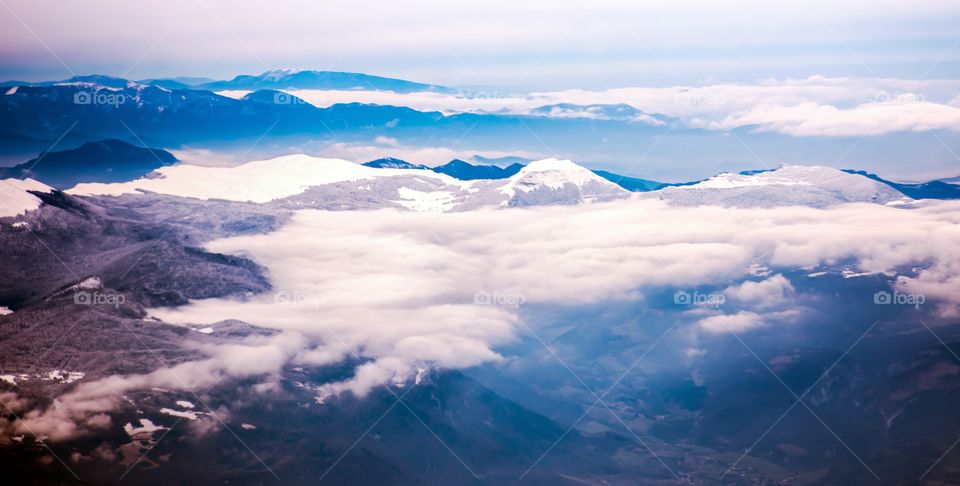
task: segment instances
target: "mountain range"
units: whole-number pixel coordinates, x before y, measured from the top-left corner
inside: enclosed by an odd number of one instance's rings
[[[736,204],[741,198],[734,194],[743,193],[747,205],[788,205],[795,204],[817,206],[831,205],[846,201],[870,201],[886,203],[908,196],[913,199],[956,199],[960,194],[960,186],[937,180],[925,183],[905,184],[888,181],[866,172],[850,170],[840,171],[824,168],[785,166],[780,168],[721,174],[707,180],[682,183],[665,183],[629,177],[594,169],[593,174],[630,192],[655,192],[657,198],[681,204]],[[159,169],[179,162],[172,154],[162,149],[144,148],[118,140],[104,140],[96,142],[88,142],[77,148],[44,153],[18,165],[0,169],[0,178],[15,179],[34,179],[56,189],[68,189],[83,183],[123,183],[135,181]],[[525,163],[515,162],[506,167],[473,164],[458,159],[433,167],[412,163],[396,158],[383,158],[364,163],[361,167],[423,171],[446,175],[460,181],[492,181],[512,178],[526,167]],[[818,197],[811,191],[821,191]],[[288,170],[278,166],[277,171]]]
[[[615,174],[599,174],[568,161],[548,159],[509,166],[510,175],[503,176],[505,169],[489,166],[475,166],[459,159],[434,168],[394,159],[380,159],[360,165],[343,160],[294,155],[247,163],[236,167],[205,167],[185,164],[171,165],[174,156],[111,141],[77,150],[52,153],[28,174],[39,176],[52,175],[41,188],[30,186],[29,190],[60,188],[71,194],[86,196],[150,193],[205,200],[224,200],[275,205],[279,207],[395,207],[418,211],[462,211],[478,208],[577,204],[624,198],[637,191],[641,197],[662,200],[674,205],[691,206],[710,205],[752,207],[802,206],[823,208],[845,203],[907,204],[914,200],[896,187],[866,176],[825,167],[787,165],[772,170],[720,174],[704,181],[683,184],[665,185],[631,178],[624,186]],[[73,177],[79,182],[67,188],[64,182],[71,180],[62,174],[76,158],[101,153],[110,158],[131,151],[141,158],[120,171],[102,169],[108,166],[104,158]],[[28,203],[17,213],[37,207],[21,188],[18,197]],[[646,186],[636,187],[632,181],[642,181]],[[218,181],[209,185],[199,181]],[[23,175],[23,169],[11,169]],[[480,172],[491,176],[476,177]]]

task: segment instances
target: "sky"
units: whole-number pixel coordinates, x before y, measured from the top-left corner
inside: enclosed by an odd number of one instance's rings
[[[815,76],[917,79],[956,79],[960,68],[960,4],[954,1],[846,1],[766,2],[750,0],[719,2],[684,0],[672,2],[627,2],[509,1],[459,2],[281,1],[269,2],[204,0],[59,2],[46,0],[0,0],[0,78],[32,81],[67,78],[75,74],[108,74],[135,79],[180,76],[226,78],[280,67],[363,72],[455,86],[498,86],[532,90],[557,89],[605,89],[630,86],[687,86]]]

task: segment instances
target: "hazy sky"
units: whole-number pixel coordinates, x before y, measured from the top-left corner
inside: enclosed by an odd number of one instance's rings
[[[0,79],[61,79],[76,74],[101,73],[135,78],[187,75],[223,78],[280,67],[358,71],[451,85],[494,85],[541,89],[684,85],[816,75],[897,78],[957,78],[960,71],[960,1],[923,0],[910,2],[881,0],[780,2],[742,1],[603,2],[527,1],[442,2],[298,1],[98,1],[0,0]]]

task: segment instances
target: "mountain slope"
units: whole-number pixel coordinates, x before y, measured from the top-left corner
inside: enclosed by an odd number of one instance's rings
[[[83,182],[121,182],[137,179],[158,168],[175,163],[177,159],[166,150],[140,147],[118,140],[104,140],[97,142],[88,142],[75,149],[42,153],[38,157],[13,167],[0,169],[0,177],[33,178],[59,189],[65,189]]]
[[[594,170],[593,172],[603,178],[618,185],[631,192],[645,192],[659,189],[667,185],[660,182],[624,176],[606,171],[600,170]]]

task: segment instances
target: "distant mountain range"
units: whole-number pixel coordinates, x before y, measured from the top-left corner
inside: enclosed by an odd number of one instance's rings
[[[937,180],[921,183],[899,183],[883,179],[876,175],[865,171],[852,170],[848,170],[843,171],[848,173],[860,175],[890,186],[910,197],[916,199],[956,199],[960,198],[960,186],[956,182],[952,183],[947,180]]]
[[[474,165],[459,159],[455,159],[445,164],[431,169],[436,172],[446,174],[461,180],[494,179],[502,179],[507,178],[519,172],[525,165],[516,163],[504,168],[492,165]]]
[[[453,93],[458,91],[446,87],[358,73],[285,69],[269,70],[259,75],[240,75],[228,81],[217,81],[199,84],[191,87],[213,91],[229,90],[294,89],[339,90],[379,90],[403,93],[430,91],[434,92]]]
[[[135,83],[166,88],[171,90],[194,89],[211,91],[232,90],[246,90],[253,91],[266,89],[275,90],[291,89],[344,90],[377,90],[404,93],[427,91],[447,93],[455,93],[460,91],[446,87],[360,73],[287,69],[275,69],[256,75],[239,75],[230,80],[213,80],[208,78],[182,77],[140,80]],[[1,82],[0,86],[49,86],[82,83],[92,83],[115,88],[125,88],[130,81],[120,78],[101,75],[82,75],[63,80],[35,82],[13,81]]]

